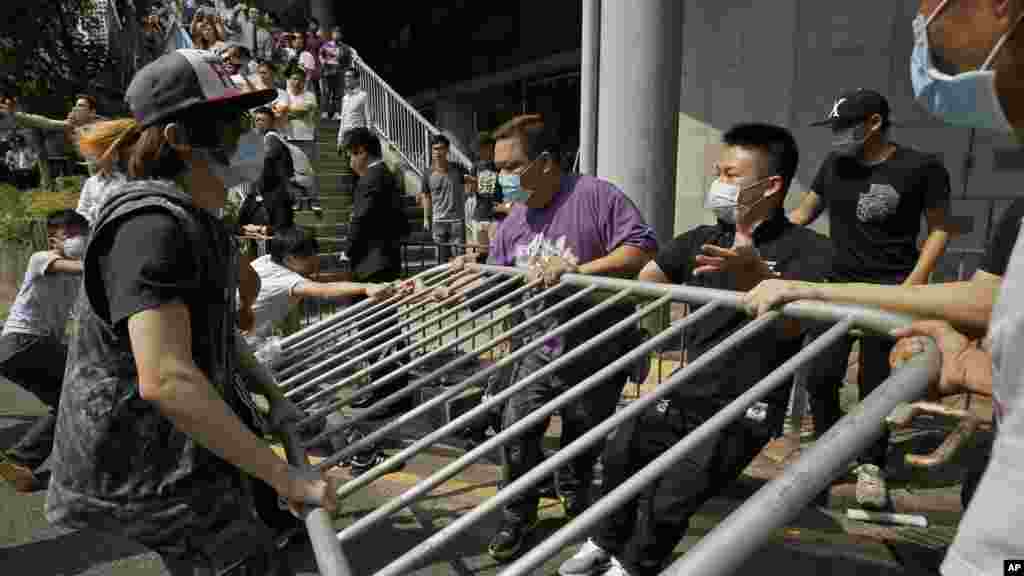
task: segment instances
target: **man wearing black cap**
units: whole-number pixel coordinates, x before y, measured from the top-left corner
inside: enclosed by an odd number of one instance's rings
[[[877,92],[862,89],[842,94],[832,105],[827,118],[812,125],[832,128],[834,151],[826,158],[799,207],[789,214],[790,220],[799,225],[810,225],[825,209],[829,209],[833,259],[829,281],[913,285],[926,284],[949,239],[946,221],[950,196],[949,175],[937,156],[920,152],[890,141],[888,135],[890,124],[888,101]],[[846,337],[810,365],[806,374],[813,398],[812,407],[817,435],[822,434],[839,419],[838,389],[846,371],[852,340]],[[880,508],[889,505],[884,472],[888,440],[887,430],[868,452],[859,468],[856,494],[859,505]],[[889,375],[888,357],[892,344],[886,339],[864,337],[860,339],[859,388],[862,400]],[[929,236],[920,250],[917,241],[922,213],[926,218]]]

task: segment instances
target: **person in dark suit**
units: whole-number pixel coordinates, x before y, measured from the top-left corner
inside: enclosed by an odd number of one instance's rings
[[[350,166],[358,177],[354,194],[350,236],[351,242],[348,252],[354,278],[359,281],[381,283],[395,281],[401,273],[400,239],[408,232],[408,222],[402,210],[402,196],[397,180],[382,160],[382,153],[379,139],[368,128],[354,128],[346,134],[345,144],[350,155]]]
[[[386,283],[396,281],[401,273],[400,241],[409,231],[408,221],[402,209],[402,195],[397,180],[382,160],[382,152],[379,140],[368,128],[354,128],[346,133],[343,146],[350,159],[350,166],[358,178],[354,192],[348,255],[352,267],[353,279],[359,282]],[[407,375],[395,379],[392,384],[358,398],[351,405],[356,408],[365,408],[408,384]],[[364,458],[355,458],[352,463],[353,469],[362,469],[378,460],[373,451],[367,451]],[[375,380],[398,368],[400,364],[396,363],[381,368],[371,374],[371,382]],[[392,411],[409,407],[408,401],[393,405]],[[393,350],[385,350],[383,355],[387,355]]]

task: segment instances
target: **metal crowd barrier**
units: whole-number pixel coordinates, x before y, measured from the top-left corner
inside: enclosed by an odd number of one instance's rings
[[[506,428],[335,535],[325,521],[308,527],[323,574],[348,573],[344,554],[336,544],[351,541],[572,402],[578,401],[598,385],[679,339],[686,328],[703,321],[717,307],[740,307],[742,294],[737,292],[569,274],[554,288],[526,282],[522,269],[475,265],[462,270],[439,265],[418,275],[419,289],[376,304],[361,303],[282,340],[283,352],[292,364],[279,370],[278,379],[289,397],[318,390],[296,402],[306,416],[295,425],[300,429],[315,423],[352,401],[335,395],[339,390],[365,381],[374,370],[392,368],[357,393],[372,392],[446,353],[457,357],[323,432],[305,446],[351,427],[454,370],[518,338],[545,319],[570,306],[590,305],[586,311],[518,346],[493,363],[322,461],[317,467],[323,471],[396,432],[542,346],[547,339],[569,333],[613,306],[636,305],[636,312],[574,348],[536,372],[508,385],[501,391],[339,487],[339,499],[373,483],[423,451],[481,419],[528,386],[590,353],[595,347],[626,334],[647,316],[662,311],[671,303],[707,304],[663,329],[518,422]],[[579,540],[619,506],[627,502],[696,447],[709,440],[779,386],[787,384],[796,370],[853,328],[884,334],[910,322],[910,318],[864,307],[798,301],[752,321],[554,455],[377,572],[378,576],[402,575],[419,568],[451,540],[612,433],[618,427],[702,373],[713,359],[776,324],[783,317],[835,325],[631,478],[502,571],[502,576],[528,574],[569,544]],[[897,406],[923,397],[930,379],[938,374],[940,355],[931,342],[924,352],[903,366],[824,435],[807,453],[755,494],[664,573],[669,574],[727,574],[733,572],[780,527],[793,518],[881,434],[885,419]],[[541,312],[523,316],[520,312],[557,293],[565,298]],[[455,290],[446,300],[438,301],[430,296],[439,285]],[[490,329],[492,335],[479,346],[476,337]],[[397,343],[401,348],[389,354],[381,353]],[[439,347],[416,357],[435,341]],[[293,451],[300,453],[303,446],[294,441]]]

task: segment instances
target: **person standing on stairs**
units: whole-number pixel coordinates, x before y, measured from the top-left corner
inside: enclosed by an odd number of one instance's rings
[[[368,119],[367,94],[359,85],[358,72],[353,68],[348,68],[344,74],[345,91],[341,103],[341,116],[337,140],[337,149],[341,160],[339,186],[338,190],[341,195],[351,195],[354,190],[356,177],[350,166],[350,159],[348,151],[344,144],[347,133],[357,128],[368,128]]]

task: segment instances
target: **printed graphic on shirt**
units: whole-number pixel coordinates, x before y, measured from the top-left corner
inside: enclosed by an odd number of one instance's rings
[[[533,263],[557,256],[574,265],[579,265],[579,260],[568,243],[567,237],[563,235],[553,240],[547,238],[541,233],[537,233],[528,243],[515,245],[515,266],[524,268],[528,267]]]
[[[857,207],[857,215],[859,220],[863,222],[877,222],[885,219],[896,212],[900,200],[899,193],[889,184],[871,184],[868,192],[860,195]]]

